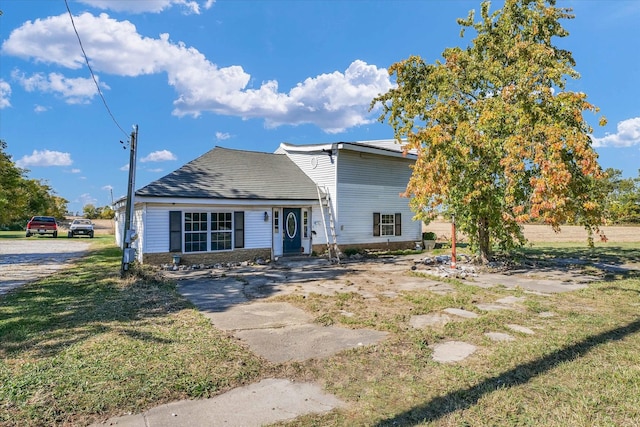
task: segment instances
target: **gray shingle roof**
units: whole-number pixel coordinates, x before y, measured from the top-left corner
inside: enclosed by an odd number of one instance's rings
[[[316,184],[296,166],[286,155],[228,149],[220,147],[215,148],[167,175],[147,185],[136,191],[136,196],[193,198],[234,199],[248,200],[265,199],[298,200],[313,200],[317,198]]]

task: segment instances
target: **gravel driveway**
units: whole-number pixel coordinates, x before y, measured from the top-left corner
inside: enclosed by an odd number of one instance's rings
[[[28,282],[36,280],[51,274],[69,265],[74,260],[84,255],[90,247],[91,242],[75,239],[55,239],[47,236],[25,239],[0,239],[0,296],[12,289]]]

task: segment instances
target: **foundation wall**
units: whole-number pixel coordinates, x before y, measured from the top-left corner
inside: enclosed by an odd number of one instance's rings
[[[157,265],[173,263],[173,256],[180,256],[180,265],[210,264],[234,262],[253,261],[259,258],[266,260],[271,258],[271,249],[238,249],[233,251],[209,253],[191,253],[187,254],[175,253],[160,253],[144,254],[143,259],[143,264],[148,264]]]
[[[339,249],[343,252],[347,249],[372,250],[391,251],[400,250],[415,249],[416,245],[416,241],[405,241],[401,242],[367,243],[362,244],[344,245],[339,245]],[[327,247],[326,243],[321,245],[313,245],[312,250],[319,255],[324,253],[327,251]]]

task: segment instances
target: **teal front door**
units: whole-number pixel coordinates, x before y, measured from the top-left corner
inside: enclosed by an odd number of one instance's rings
[[[301,209],[289,208],[284,208],[283,211],[284,220],[283,241],[283,251],[284,255],[301,254],[301,226],[300,222],[301,214]]]

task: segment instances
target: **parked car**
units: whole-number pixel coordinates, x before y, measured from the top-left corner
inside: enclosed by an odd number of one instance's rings
[[[90,219],[74,219],[69,228],[68,234],[68,238],[71,238],[77,235],[84,235],[93,238],[94,236],[94,226]]]
[[[58,229],[56,220],[54,217],[46,216],[34,216],[27,222],[26,233],[26,238],[36,234],[42,235],[52,233],[52,237],[56,238],[58,233]]]

